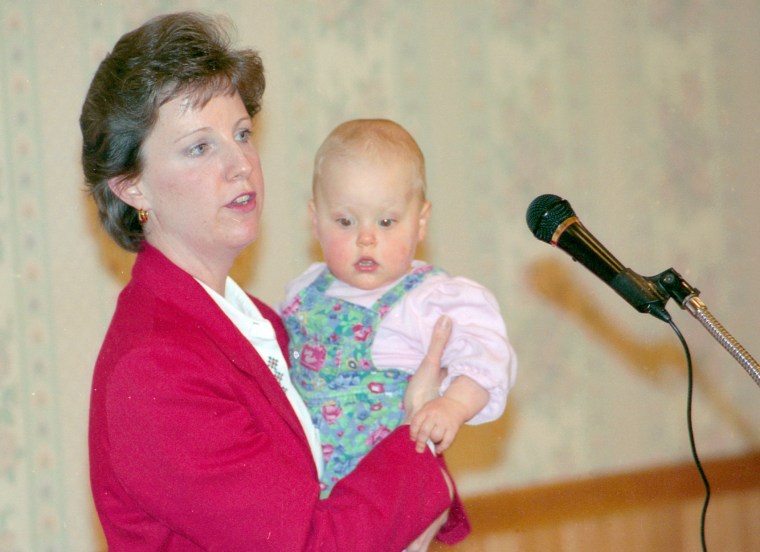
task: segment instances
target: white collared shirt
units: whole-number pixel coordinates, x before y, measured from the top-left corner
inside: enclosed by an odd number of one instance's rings
[[[225,287],[225,296],[222,296],[199,280],[197,280],[250,343],[269,367],[283,390],[300,422],[308,441],[317,469],[319,478],[322,474],[324,465],[319,435],[312,422],[307,409],[301,397],[295,389],[290,378],[287,362],[284,358],[271,323],[263,317],[257,307],[235,281],[228,276]]]

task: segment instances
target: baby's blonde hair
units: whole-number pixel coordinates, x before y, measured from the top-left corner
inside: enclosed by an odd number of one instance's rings
[[[312,187],[315,195],[322,176],[322,167],[327,160],[338,158],[349,159],[358,157],[381,158],[386,155],[394,156],[412,164],[415,176],[412,186],[419,191],[424,201],[426,190],[425,160],[421,149],[409,132],[396,122],[386,119],[353,119],[345,122],[337,126],[322,143],[315,156]]]

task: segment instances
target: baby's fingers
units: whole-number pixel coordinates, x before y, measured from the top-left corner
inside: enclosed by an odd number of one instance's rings
[[[421,454],[427,446],[427,442],[431,439],[431,435],[435,428],[435,421],[431,417],[423,415],[414,416],[410,425],[410,434],[412,439],[416,441],[416,451]]]
[[[450,447],[453,443],[456,431],[446,430],[441,440],[437,442],[434,441],[436,444],[435,450],[437,454],[441,454]]]

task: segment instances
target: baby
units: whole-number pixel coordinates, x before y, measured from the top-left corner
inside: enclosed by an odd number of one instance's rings
[[[447,372],[438,398],[427,403],[411,421],[411,432],[421,452],[429,439],[439,454],[449,447],[463,423],[478,424],[494,420],[502,414],[516,371],[516,362],[496,300],[488,290],[467,278],[449,276],[442,270],[415,259],[416,245],[424,239],[432,205],[426,199],[426,180],[423,153],[408,131],[390,120],[361,120],[344,122],[331,132],[316,153],[313,181],[313,198],[309,204],[312,232],[320,244],[325,262],[314,264],[289,284],[281,312],[290,337],[291,380],[305,401],[321,437],[325,468],[322,480],[323,497],[327,496],[337,480],[349,473],[364,455],[402,421],[404,415],[402,401],[408,378],[419,365],[429,345],[433,325],[441,315],[448,315],[454,326],[442,360]]]

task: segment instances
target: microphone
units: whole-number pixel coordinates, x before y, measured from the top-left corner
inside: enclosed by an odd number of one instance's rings
[[[639,312],[650,314],[663,321],[668,322],[672,319],[663,306],[669,297],[650,280],[623,266],[586,228],[579,220],[568,201],[552,194],[544,194],[534,199],[529,206],[526,215],[528,227],[536,238],[561,249],[583,265],[608,285]]]

